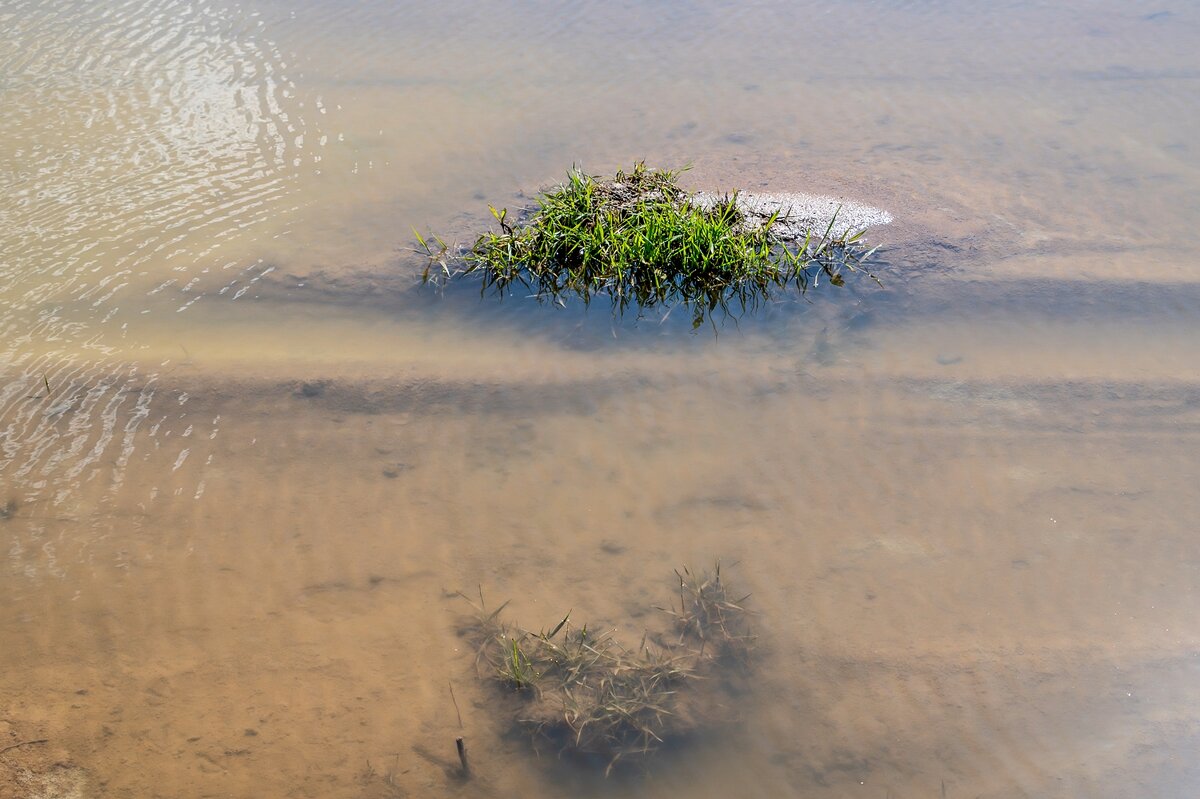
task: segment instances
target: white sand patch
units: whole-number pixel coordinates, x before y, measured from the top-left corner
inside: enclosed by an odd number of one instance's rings
[[[779,213],[772,230],[777,235],[786,240],[801,240],[811,231],[815,237],[823,234],[832,222],[831,236],[837,237],[891,223],[894,219],[888,211],[857,203],[825,196],[799,193],[767,193],[739,192],[736,198],[738,207],[746,217],[748,226],[755,227],[765,224],[772,214]],[[700,192],[692,196],[691,201],[699,207],[708,209],[725,199],[730,195]]]

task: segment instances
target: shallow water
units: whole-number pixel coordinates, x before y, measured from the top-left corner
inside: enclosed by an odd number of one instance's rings
[[[1200,742],[1200,551],[1192,529],[1200,511],[1200,201],[1199,11],[1184,5],[886,2],[530,5],[126,1],[118,4],[0,1],[0,509],[0,743],[49,740],[0,755],[0,782],[24,791],[14,753],[72,763],[92,796],[939,796],[1190,797],[1200,789],[1193,753]],[[890,210],[877,287],[865,281],[691,333],[687,318],[630,317],[414,287],[413,226],[464,240],[487,221],[487,203],[517,205],[575,163],[603,172],[636,160],[691,167],[689,186],[828,193]],[[567,609],[634,642],[672,592],[672,568],[720,560],[751,597],[760,644],[755,672],[713,730],[611,779],[534,751],[513,731],[458,631],[466,605],[453,592],[481,587],[528,627],[554,624]],[[465,784],[453,773],[454,737],[466,736],[476,777]]]

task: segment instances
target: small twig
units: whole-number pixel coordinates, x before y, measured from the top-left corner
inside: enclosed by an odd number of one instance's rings
[[[453,689],[452,681],[448,680],[449,689],[452,700],[455,707],[460,729],[464,729],[463,721],[461,715],[461,713]]]
[[[0,749],[0,754],[3,754],[11,750],[28,745],[41,744],[49,743],[49,739],[35,739],[12,744]]]
[[[470,776],[470,769],[467,758],[465,747],[464,738],[462,737],[456,737],[456,746],[462,769],[463,776],[469,778]]]

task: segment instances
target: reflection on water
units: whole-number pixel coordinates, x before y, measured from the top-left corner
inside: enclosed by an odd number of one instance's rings
[[[1195,216],[1200,172],[1190,133],[1200,121],[1194,9],[925,3],[579,4],[553,12],[527,5],[128,1],[116,4],[0,0],[0,506],[0,745],[47,739],[0,754],[0,779],[23,790],[59,763],[98,795],[939,796],[1190,797],[1197,791],[1197,547],[1200,405]],[[771,303],[712,334],[691,335],[687,319],[628,318],[415,287],[417,263],[402,252],[414,227],[468,235],[486,223],[469,209],[514,205],[577,161],[600,172],[638,158],[693,167],[690,188],[821,192],[891,210],[879,274],[884,283]],[[653,767],[601,776],[532,752],[496,707],[460,637],[457,591],[481,585],[531,627],[553,626],[567,608],[636,642],[679,563],[702,564],[733,561],[752,596],[764,653],[753,680],[714,732],[664,748]],[[467,738],[475,778],[453,777],[455,737]]]
[[[180,393],[159,387],[160,364],[137,364],[113,356],[150,295],[171,291],[181,312],[214,287],[213,272],[232,285],[263,270],[253,261],[228,260],[224,245],[256,226],[277,224],[304,158],[305,114],[278,50],[263,35],[261,22],[229,10],[169,2],[110,4],[6,4],[0,58],[6,112],[0,127],[4,151],[4,259],[0,266],[3,343],[0,347],[0,423],[5,431],[2,468],[28,502],[65,503],[82,480],[104,479],[118,489],[138,438],[174,433],[185,439],[203,422],[175,412],[154,421],[149,410],[158,390],[185,399]]]

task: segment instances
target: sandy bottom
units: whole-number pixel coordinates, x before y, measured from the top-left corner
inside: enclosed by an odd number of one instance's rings
[[[82,799],[93,794],[94,787],[89,784],[87,773],[73,762],[68,751],[41,735],[40,729],[36,724],[15,722],[7,718],[0,720],[0,799]]]
[[[1194,616],[1200,393],[1186,336],[1174,345],[1165,330],[1124,331],[1127,348],[1087,361],[1089,331],[1060,331],[1060,351],[1030,349],[1017,330],[893,327],[855,332],[805,321],[784,345],[754,337],[572,354],[542,341],[497,359],[507,341],[481,342],[476,363],[399,354],[390,362],[265,367],[252,353],[244,367],[201,348],[160,386],[124,471],[106,463],[64,500],[23,495],[0,527],[11,542],[0,592],[0,691],[13,736],[45,737],[108,796],[744,795],[866,796],[947,795],[1184,796],[1195,780],[1200,629]],[[457,630],[467,606],[454,592],[482,590],[528,626],[551,626],[566,612],[635,641],[671,593],[674,568],[719,559],[751,596],[761,646],[751,684],[715,730],[666,751],[651,768],[606,779],[534,752],[511,724]],[[453,741],[465,735],[476,777],[459,779]],[[1159,342],[1158,357],[1142,361],[1137,336]]]

